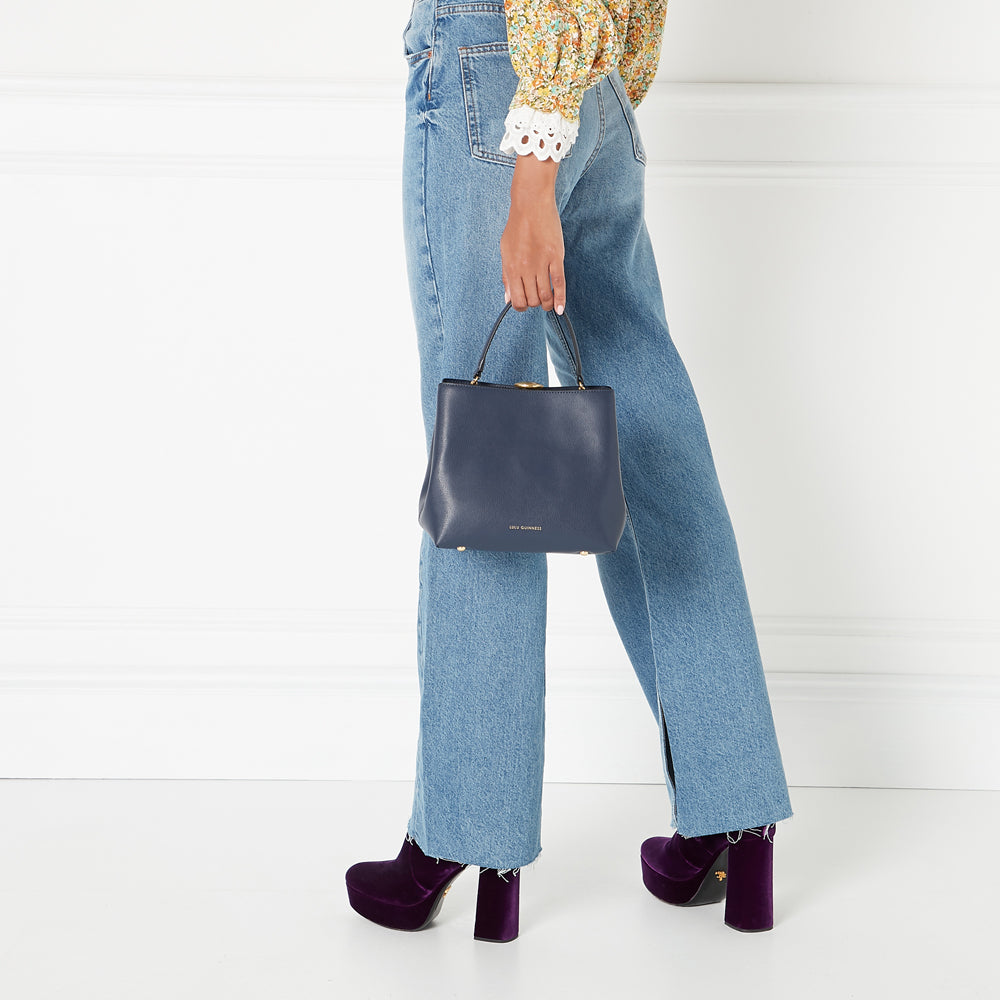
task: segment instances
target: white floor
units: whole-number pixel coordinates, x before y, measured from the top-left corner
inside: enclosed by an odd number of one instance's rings
[[[404,837],[411,783],[228,781],[16,781],[0,781],[0,996],[7,1000],[147,1000],[184,998],[295,1000],[322,998],[524,997],[829,998],[997,997],[1000,989],[996,968],[998,887],[995,835],[1000,826],[1000,792],[793,788],[794,818],[779,825],[775,840],[775,929],[746,935],[724,926],[721,905],[676,909],[653,898],[641,884],[637,847],[645,836],[669,833],[664,789],[646,785],[546,785],[542,855],[522,873],[520,938],[506,945],[473,940],[475,878],[466,871],[455,883],[434,923],[422,933],[394,932],[367,922],[348,908],[342,874],[353,861],[394,857]]]

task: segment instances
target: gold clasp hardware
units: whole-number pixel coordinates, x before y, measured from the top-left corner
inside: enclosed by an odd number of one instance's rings
[[[544,386],[538,383],[530,381],[526,381],[524,382],[519,382],[515,383],[515,386],[520,388],[527,389],[531,389],[544,388]]]

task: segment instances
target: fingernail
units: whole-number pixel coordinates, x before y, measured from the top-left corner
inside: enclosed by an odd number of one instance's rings
[[[510,295],[509,290],[505,289],[505,302],[508,303],[510,302]]]
[[[564,305],[560,304],[556,306],[556,312],[560,315],[562,315],[564,310]]]

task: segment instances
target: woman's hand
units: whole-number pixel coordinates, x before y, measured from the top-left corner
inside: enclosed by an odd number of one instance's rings
[[[533,153],[517,156],[511,190],[511,203],[508,221],[500,242],[505,299],[518,311],[540,305],[547,311],[553,308],[561,315],[565,308],[566,292],[563,263],[564,247],[561,222],[555,199],[555,180],[559,163],[550,159],[539,160]]]

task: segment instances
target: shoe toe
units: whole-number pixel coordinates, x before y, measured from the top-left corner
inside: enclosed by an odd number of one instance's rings
[[[360,862],[353,865],[347,870],[345,878],[349,888],[354,892],[375,900],[386,901],[395,901],[399,899],[400,893],[405,885],[405,879],[394,877],[389,862]]]

